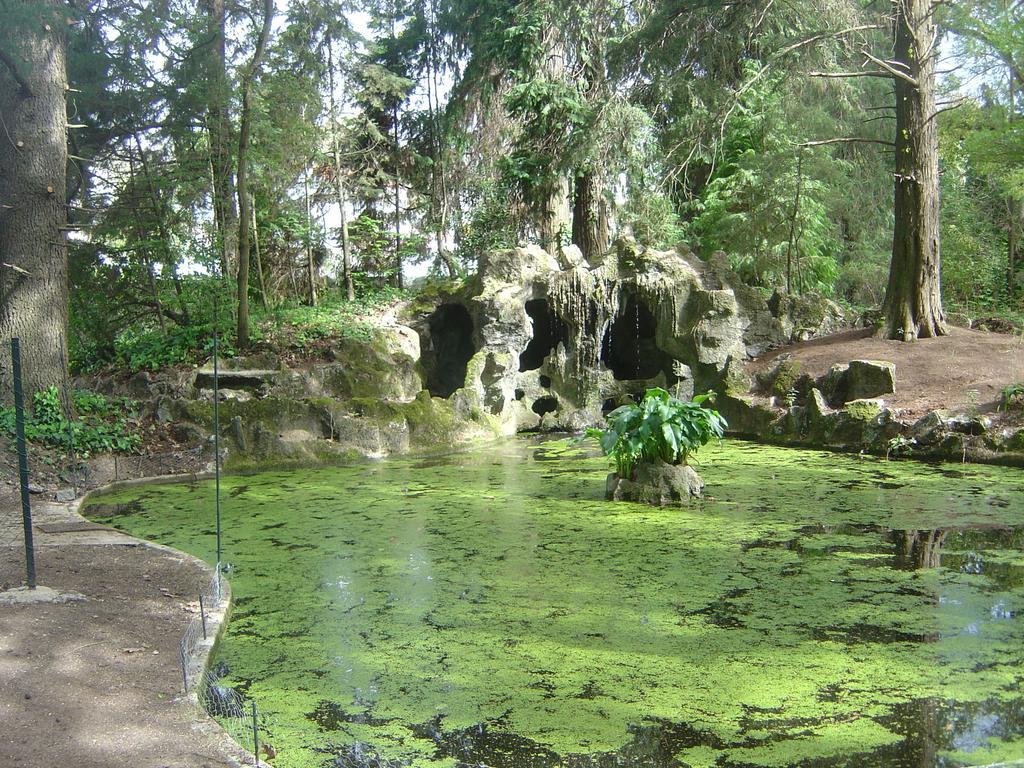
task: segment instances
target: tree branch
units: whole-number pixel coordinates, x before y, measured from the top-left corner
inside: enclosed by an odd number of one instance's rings
[[[928,122],[932,121],[944,112],[951,111],[957,109],[972,100],[966,96],[951,102],[947,102],[928,116]]]
[[[22,95],[26,98],[32,97],[33,93],[31,88],[27,81],[19,71],[16,63],[12,57],[5,51],[0,48],[0,61],[4,64],[20,87]]]
[[[849,72],[825,72],[813,71],[807,74],[811,77],[832,78],[878,77],[892,79],[893,75],[885,71],[860,70]]]
[[[884,140],[858,137],[840,137],[831,139],[805,142],[796,145],[802,147],[813,147],[844,143],[864,143],[879,144],[884,146],[895,147],[894,142]]]
[[[917,80],[905,72],[898,69],[891,64],[873,55],[866,50],[862,50],[862,54],[870,61],[889,73],[894,77],[899,78],[905,81],[915,88],[920,88],[919,84]]]

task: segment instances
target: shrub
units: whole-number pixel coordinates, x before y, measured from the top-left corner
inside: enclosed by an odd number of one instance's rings
[[[126,417],[136,406],[135,402],[122,398],[107,398],[101,395],[81,390],[74,390],[73,399],[78,415],[74,420],[67,420],[56,386],[35,393],[33,397],[33,412],[26,416],[25,432],[28,441],[63,448],[84,458],[94,453],[129,452],[138,447],[141,438],[131,427]],[[13,437],[16,432],[14,408],[0,408],[0,430]]]
[[[702,406],[712,395],[698,395],[688,402],[675,399],[664,389],[652,388],[647,390],[640,404],[628,404],[614,410],[607,416],[608,428],[604,430],[588,429],[588,435],[598,438],[603,452],[614,460],[617,474],[624,478],[632,478],[639,463],[658,463],[681,464],[688,463],[689,456],[713,439],[721,439],[728,424],[716,410]]]
[[[1013,405],[1024,405],[1024,383],[1015,383],[1009,385],[1002,389],[1000,396],[1000,401],[999,410],[1008,411]]]

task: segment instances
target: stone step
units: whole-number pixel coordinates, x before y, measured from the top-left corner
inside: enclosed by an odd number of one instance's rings
[[[220,388],[229,389],[243,389],[256,390],[265,384],[270,385],[276,382],[282,371],[278,370],[220,370],[218,374]],[[214,389],[214,372],[212,368],[197,369],[195,385],[197,389]]]

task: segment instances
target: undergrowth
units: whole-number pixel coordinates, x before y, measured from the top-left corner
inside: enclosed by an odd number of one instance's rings
[[[141,437],[129,419],[137,408],[137,402],[124,398],[108,398],[99,394],[83,390],[74,390],[73,398],[76,415],[71,421],[66,417],[56,386],[34,393],[31,414],[26,414],[25,434],[29,442],[56,447],[84,458],[96,453],[126,453],[135,450],[141,444]],[[0,407],[0,431],[14,439],[16,429],[15,412],[13,408]]]
[[[388,287],[367,290],[352,302],[345,301],[339,294],[330,294],[316,307],[288,304],[266,309],[254,307],[250,336],[252,350],[298,350],[326,339],[339,338],[371,341],[374,325],[372,318],[392,304],[409,296],[407,292]],[[181,326],[171,326],[165,331],[147,324],[136,324],[121,332],[113,342],[113,360],[86,359],[74,360],[75,372],[93,372],[106,366],[134,372],[175,366],[200,364],[212,355],[214,324],[211,317],[203,321]],[[219,351],[224,358],[237,355],[233,318],[225,314],[218,323]]]

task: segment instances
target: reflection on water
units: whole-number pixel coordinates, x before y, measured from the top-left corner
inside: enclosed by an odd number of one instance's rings
[[[942,546],[949,531],[945,529],[933,529],[931,530],[918,530],[892,531],[892,537],[896,546],[895,567],[906,569],[937,568],[941,565],[941,552]]]
[[[428,767],[575,768],[714,766],[877,766],[894,768],[980,764],[1024,756],[1024,667],[1024,496],[1015,470],[933,467],[731,444],[701,453],[710,498],[687,509],[663,510],[603,501],[605,462],[584,445],[534,440],[498,444],[467,455],[225,479],[225,540],[237,604],[219,655],[231,669],[218,684],[247,687],[267,719],[280,768]],[[210,552],[208,497],[194,486],[152,486],[100,498],[94,512],[123,528],[204,555]]]

